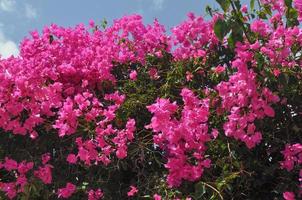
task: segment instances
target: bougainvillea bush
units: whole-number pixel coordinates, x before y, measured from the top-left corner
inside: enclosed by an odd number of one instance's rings
[[[0,199],[86,199],[90,200],[109,199],[150,199],[161,200],[192,199],[284,199],[289,200],[302,199],[302,30],[299,24],[302,19],[302,0],[251,0],[247,6],[236,0],[217,0],[221,7],[217,10],[207,7],[207,20],[190,12],[186,20],[169,31],[156,20],[151,25],[144,25],[141,15],[126,16],[107,25],[106,21],[68,28],[52,25],[45,27],[41,33],[34,31],[20,43],[20,56],[0,59]]]

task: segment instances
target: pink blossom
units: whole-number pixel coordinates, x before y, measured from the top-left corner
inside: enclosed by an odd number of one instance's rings
[[[128,79],[137,80],[137,75],[147,71],[154,83],[164,82],[167,74],[160,61],[149,68],[149,57],[158,60],[168,55],[173,62],[190,63],[188,70],[193,66],[207,67],[209,59],[221,46],[213,30],[214,24],[219,18],[224,19],[223,14],[215,14],[214,20],[208,21],[190,12],[186,20],[172,29],[172,35],[168,35],[164,27],[156,19],[152,24],[145,26],[142,17],[138,15],[126,16],[114,21],[113,25],[103,31],[95,30],[91,33],[90,28],[95,28],[95,22],[91,20],[88,27],[81,25],[71,28],[66,28],[53,25],[45,28],[41,34],[36,31],[31,33],[31,38],[25,38],[20,45],[20,56],[7,59],[0,58],[0,129],[6,134],[10,133],[35,139],[46,129],[53,128],[59,136],[73,141],[75,134],[84,134],[75,139],[75,144],[70,144],[70,151],[66,159],[68,163],[74,164],[78,162],[87,166],[100,164],[107,165],[114,160],[127,158],[128,147],[136,138],[136,123],[134,119],[120,119],[118,112],[127,97],[116,90],[120,90],[120,81],[113,72],[123,66],[130,73]],[[181,99],[173,93],[174,102],[167,98],[158,97],[152,105],[146,106],[153,118],[146,127],[153,131],[153,144],[163,153],[165,162],[164,167],[168,170],[167,181],[169,186],[178,186],[184,181],[198,181],[206,169],[211,167],[211,161],[206,154],[208,142],[217,138],[220,130],[227,136],[244,143],[250,150],[262,141],[261,126],[257,126],[258,122],[276,115],[274,108],[278,108],[279,98],[276,94],[284,94],[277,88],[267,88],[271,80],[266,82],[266,72],[272,72],[275,80],[285,71],[294,70],[301,65],[292,48],[302,44],[301,30],[299,26],[292,27],[287,25],[284,20],[285,4],[280,0],[260,0],[273,9],[273,16],[268,20],[255,19],[250,26],[254,33],[251,44],[246,37],[235,45],[234,56],[230,62],[216,66],[218,62],[213,67],[213,72],[224,76],[215,76],[219,82],[214,84],[205,83],[196,88],[196,94],[191,90],[182,86],[180,95]],[[0,164],[0,169],[13,176],[6,182],[0,182],[0,189],[10,199],[15,198],[20,193],[24,192],[32,174],[46,184],[51,184],[53,166],[49,164],[51,156],[47,153],[42,155],[42,165],[34,166],[34,162],[26,161],[19,162],[7,157]],[[288,170],[300,169],[302,162],[302,148],[300,143],[286,145],[282,152],[284,159],[280,162],[281,168]],[[67,183],[66,187],[58,190],[58,198],[68,198],[77,190],[75,185]],[[200,77],[208,81],[206,68],[198,71],[195,78],[190,70],[185,75],[187,82]],[[102,190],[98,189],[87,192],[90,200],[103,198]],[[298,12],[300,22],[302,18],[302,0],[294,0],[294,6]],[[209,119],[223,116],[223,127],[217,127]],[[139,190],[131,185],[127,196],[134,196]],[[284,192],[284,199],[295,199],[294,192]],[[258,54],[263,57],[264,63],[259,69]],[[300,190],[302,187],[302,169],[299,173]],[[230,49],[226,40],[222,42],[223,48]],[[247,13],[248,9],[245,4],[240,11]],[[286,96],[279,104],[287,105]],[[153,199],[162,199],[156,193]],[[135,71],[128,67],[134,63]],[[242,19],[247,22],[248,14]]]
[[[72,194],[76,192],[76,186],[71,183],[68,182],[65,187],[66,188],[62,188],[58,189],[57,195],[58,193],[58,198],[70,198],[68,197],[72,196]]]
[[[223,66],[219,66],[221,65],[217,66],[218,67],[214,68],[214,72],[218,74],[219,74],[225,71],[225,67]]]
[[[284,150],[282,152],[284,159],[281,163],[280,161],[281,167],[282,168],[288,169],[286,170],[289,171],[293,170],[295,166],[301,166],[302,162],[302,145],[299,143],[297,143],[292,145],[288,144],[286,145]],[[295,197],[294,193],[290,192],[284,192],[283,195],[284,199],[295,199]],[[302,182],[302,170],[300,170],[299,175],[300,188],[300,192],[301,194]]]
[[[153,200],[162,200],[161,196],[157,194],[154,194],[153,198],[155,199]]]
[[[4,193],[5,191],[6,196],[10,199],[12,199],[16,197],[17,196],[17,192],[15,183],[13,182],[9,183],[4,183],[0,184],[0,188]]]
[[[283,198],[286,200],[295,200],[295,196],[293,192],[284,192],[283,194]]]
[[[299,16],[299,19],[301,22],[302,18],[302,1],[300,0],[294,0],[294,5],[298,12]]]
[[[16,170],[18,167],[18,163],[14,160],[10,159],[6,157],[5,160],[5,162],[3,164],[4,168],[8,171]]]
[[[218,137],[219,133],[217,129],[213,129],[211,133],[214,139],[216,139]]]
[[[158,74],[158,72],[156,68],[154,67],[153,67],[149,69],[148,73],[151,79],[156,80],[159,78],[160,78]]]
[[[207,53],[201,48],[207,45],[216,44],[218,41],[211,26],[211,22],[206,22],[203,18],[192,13],[188,13],[188,19],[176,27],[172,28],[174,46],[178,47],[174,50],[173,54],[176,60],[187,59],[191,57],[196,58],[204,57]]]
[[[284,1],[276,0],[262,0],[260,1],[264,4],[270,5],[272,8],[272,10],[276,10],[279,13],[283,13],[285,9]]]
[[[50,154],[51,153],[45,153],[47,154],[43,154],[41,159],[42,161],[42,163],[43,165],[47,164],[50,159],[51,159]]]
[[[128,191],[127,195],[130,197],[135,195],[138,191],[138,189],[134,186],[131,185],[130,187],[130,191]]]
[[[192,81],[193,77],[194,77],[192,73],[188,71],[186,73],[186,80],[188,81]]]
[[[129,76],[131,80],[137,80],[137,71],[135,70],[133,70],[131,71]]]
[[[265,37],[263,36],[267,36],[267,35],[270,31],[270,30],[267,24],[261,20],[259,19],[257,20],[255,20],[251,25],[251,30],[254,32],[260,34],[258,35]]]
[[[247,5],[243,5],[241,9],[241,12],[245,13],[249,12],[248,11]]]
[[[0,190],[4,192],[6,196],[10,199],[12,199],[16,197],[18,193],[20,193],[24,192],[25,188],[25,187],[28,183],[27,177],[26,176],[32,169],[34,165],[34,163],[33,162],[29,162],[23,161],[19,163],[16,161],[10,158],[6,157],[4,163],[0,163],[0,168],[4,168],[5,170],[9,172],[13,170],[17,170],[14,172],[15,180],[10,180],[10,182],[4,182],[0,181]]]
[[[52,182],[52,168],[53,168],[52,166],[47,164],[48,165],[42,166],[44,167],[39,167],[39,169],[34,171],[34,175],[38,178],[42,180],[43,183],[47,184],[51,184]]]
[[[33,168],[34,164],[33,162],[28,162],[22,161],[22,162],[18,164],[18,168],[17,169],[20,174],[25,174],[30,170]]]
[[[275,69],[274,68],[273,73],[277,78],[279,76],[281,72],[280,71],[279,69]]]
[[[75,154],[69,154],[67,157],[67,161],[71,164],[75,164],[77,162],[77,158]]]
[[[22,174],[18,177],[17,176],[16,183],[15,181],[16,185],[20,186],[19,192],[24,192],[24,188],[28,182],[26,176]]]
[[[96,189],[98,190],[89,190],[88,195],[88,200],[98,200],[102,198],[104,194],[103,193],[101,189]]]
[[[168,160],[165,166],[169,171],[167,181],[170,186],[179,186],[183,180],[195,181],[199,179],[203,173],[204,168],[208,168],[210,165],[209,159],[204,159],[204,151],[206,150],[205,143],[210,140],[210,134],[208,134],[208,128],[207,123],[209,112],[209,99],[199,100],[190,89],[185,88],[180,92],[184,102],[184,107],[181,113],[181,118],[177,120],[171,116],[178,108],[175,102],[173,103],[166,99],[157,99],[156,103],[147,107],[149,111],[153,114],[150,125],[146,128],[151,128],[155,134],[154,137],[154,143],[158,145],[161,148],[169,152]],[[190,152],[192,151],[197,151],[193,154],[196,160],[196,164],[190,164],[187,160],[188,158],[185,152]]]
[[[122,159],[126,157],[127,156],[127,152],[125,148],[121,147],[117,149],[116,154],[117,158]]]
[[[95,24],[94,20],[89,20],[89,26],[92,28],[96,27],[95,26]]]

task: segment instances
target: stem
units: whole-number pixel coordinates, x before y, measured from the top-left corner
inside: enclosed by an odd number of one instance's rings
[[[201,183],[215,191],[219,196],[221,200],[223,200],[224,199],[220,192],[214,187],[211,185],[205,182],[201,182]]]
[[[259,8],[260,9],[261,8],[261,4],[259,0],[257,0]]]

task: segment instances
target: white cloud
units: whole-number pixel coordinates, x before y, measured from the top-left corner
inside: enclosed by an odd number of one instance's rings
[[[31,5],[30,4],[26,4],[25,7],[25,16],[29,19],[33,19],[37,18],[37,12],[35,8]]]
[[[0,0],[0,9],[7,12],[11,12],[15,10],[15,6],[16,2],[13,0]]]
[[[15,42],[6,38],[3,32],[3,31],[0,30],[0,54],[2,58],[7,58],[11,56],[12,55],[17,56],[19,53],[18,47]]]
[[[163,8],[164,0],[152,0],[153,2],[153,6],[155,10],[162,10]]]

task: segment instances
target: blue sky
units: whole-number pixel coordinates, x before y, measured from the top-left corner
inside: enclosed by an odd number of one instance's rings
[[[143,15],[145,23],[151,23],[156,18],[169,29],[184,20],[188,12],[192,11],[197,14],[205,15],[205,9],[206,5],[210,5],[215,8],[219,8],[218,7],[214,0],[0,0],[0,53],[3,57],[7,57],[12,54],[17,56],[18,52],[18,45],[23,38],[28,35],[28,31],[35,30],[41,31],[44,26],[53,23],[64,26],[73,26],[79,23],[83,23],[88,24],[89,19],[92,19],[99,23],[105,17],[109,23],[114,19],[122,17],[124,15],[136,13]]]

